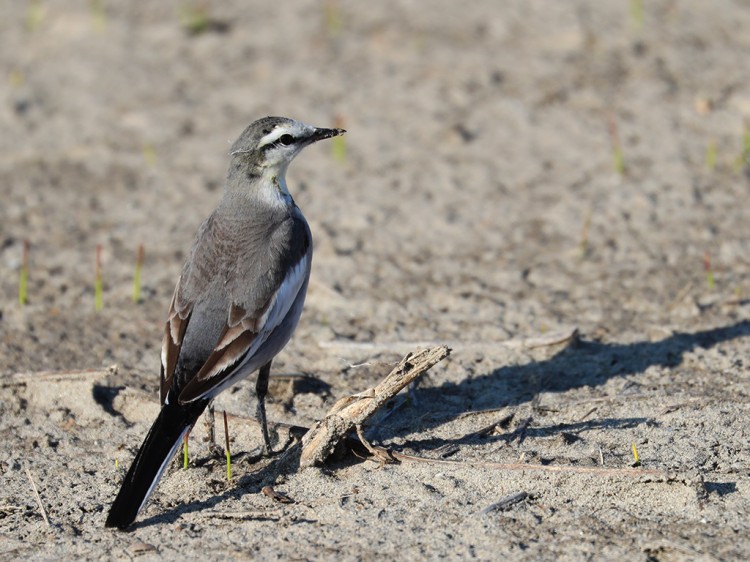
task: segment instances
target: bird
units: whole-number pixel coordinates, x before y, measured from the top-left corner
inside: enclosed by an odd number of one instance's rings
[[[161,354],[160,393],[161,409],[130,466],[106,519],[105,526],[125,529],[132,524],[152,493],[185,436],[216,395],[256,371],[257,417],[261,426],[265,452],[270,452],[265,403],[272,360],[289,341],[301,315],[311,270],[313,248],[310,227],[286,186],[286,174],[289,164],[306,147],[318,141],[344,134],[344,129],[314,127],[289,118],[268,116],[252,122],[232,145],[223,195],[217,207],[200,226],[175,288],[164,331]]]

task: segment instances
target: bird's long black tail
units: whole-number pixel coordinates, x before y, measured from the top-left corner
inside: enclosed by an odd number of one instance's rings
[[[180,444],[185,433],[196,421],[207,405],[207,401],[200,401],[186,405],[165,404],[152,426],[134,460],[110,509],[105,525],[109,527],[126,528],[132,523],[154,489]]]

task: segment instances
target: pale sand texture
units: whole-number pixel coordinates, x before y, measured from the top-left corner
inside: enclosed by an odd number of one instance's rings
[[[647,0],[642,25],[626,0],[423,2],[101,2],[47,2],[3,1],[0,10],[0,464],[0,557],[7,559],[381,559],[644,560],[750,559],[750,286],[749,165],[737,161],[750,124],[750,3],[739,0]],[[258,427],[237,417],[231,421],[234,478],[227,484],[223,462],[209,459],[202,423],[191,437],[192,470],[170,469],[131,533],[102,528],[122,476],[156,413],[160,337],[173,287],[195,230],[220,198],[229,145],[250,121],[266,114],[287,115],[315,125],[347,127],[345,162],[335,157],[330,143],[311,148],[293,164],[287,181],[312,226],[316,252],[307,304],[296,336],[276,362],[276,373],[307,373],[316,379],[272,380],[269,419],[308,426],[339,397],[372,387],[407,350],[445,342],[455,350],[410,393],[400,394],[368,427],[368,440],[406,454],[455,462],[387,465],[350,457],[280,477],[253,459],[260,444]],[[217,408],[248,417],[254,408],[252,379],[222,395]],[[17,305],[17,286],[24,238],[32,245],[28,306]],[[181,22],[186,8],[198,5],[212,18],[207,32],[190,36]],[[569,345],[530,347],[516,343],[575,328],[581,339]],[[93,312],[94,253],[103,245],[104,311]],[[133,264],[139,243],[145,245],[142,304],[131,303]],[[615,123],[627,173],[615,173],[610,128]],[[517,491],[529,495],[499,511],[479,512]],[[259,491],[269,483],[296,503],[279,504]],[[20,373],[87,369],[90,375],[16,376]],[[490,463],[547,465],[559,471],[499,468]],[[45,524],[25,469],[32,476],[51,525]],[[634,443],[641,458],[642,474],[629,471]],[[716,286],[708,283],[703,256],[709,256]],[[706,166],[709,145],[716,149],[716,167]]]

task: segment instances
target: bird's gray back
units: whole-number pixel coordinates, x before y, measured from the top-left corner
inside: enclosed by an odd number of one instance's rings
[[[229,323],[232,310],[241,310],[255,318],[262,316],[288,271],[310,250],[312,242],[309,227],[296,205],[285,209],[256,205],[250,210],[241,203],[224,201],[201,226],[182,273],[177,291],[176,308],[188,307],[192,309],[176,367],[176,382],[190,379],[206,361]]]

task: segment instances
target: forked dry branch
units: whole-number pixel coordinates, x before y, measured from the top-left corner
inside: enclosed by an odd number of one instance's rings
[[[442,345],[414,353],[407,354],[383,381],[376,386],[358,394],[340,399],[322,420],[318,421],[303,437],[300,466],[305,467],[321,464],[334,450],[339,441],[351,430],[363,423],[383,405],[409,384],[417,379],[444,358],[448,357],[451,351],[447,346]]]

